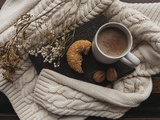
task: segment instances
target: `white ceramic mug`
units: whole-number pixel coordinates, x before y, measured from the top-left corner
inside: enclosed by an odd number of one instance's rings
[[[92,45],[92,51],[93,55],[97,61],[98,61],[105,64],[111,64],[116,62],[120,60],[122,62],[127,65],[131,67],[135,67],[139,65],[140,61],[137,57],[130,52],[132,45],[133,41],[132,36],[129,30],[122,24],[114,22],[110,22],[108,23],[107,23],[101,26],[96,33],[96,34],[93,40]],[[128,45],[125,52],[121,55],[117,57],[110,56],[103,53],[99,47],[97,41],[98,36],[101,31],[106,28],[108,27],[113,27],[117,28],[121,30],[126,34],[128,42]]]

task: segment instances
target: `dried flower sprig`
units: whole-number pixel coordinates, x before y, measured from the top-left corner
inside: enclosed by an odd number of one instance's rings
[[[14,71],[21,70],[21,69],[18,65],[22,59],[22,57],[18,50],[15,46],[16,45],[9,45],[10,41],[8,41],[2,46],[0,46],[0,61],[1,59],[0,68],[1,68],[5,70],[2,74],[4,78],[8,80],[8,81],[12,81],[14,73],[16,72]]]
[[[43,21],[42,18],[44,16],[56,9],[62,4],[69,1],[70,0],[63,0],[55,6],[43,14],[34,19],[32,15],[28,14],[22,15],[15,25],[16,29],[15,35],[8,41],[2,46],[0,46],[0,68],[3,68],[6,72],[2,73],[3,77],[9,81],[12,81],[14,74],[17,70],[21,70],[21,69],[18,65],[21,60],[23,59],[20,51],[24,50],[26,52],[32,55],[38,56],[36,55],[41,54],[43,57],[45,62],[53,63],[54,67],[58,67],[60,64],[60,60],[63,56],[65,53],[68,46],[66,46],[67,43],[73,41],[75,32],[76,23],[76,19],[81,0],[77,0],[73,3],[66,13],[56,21],[56,22],[52,27],[56,29],[58,22],[62,21],[62,19],[64,19],[64,23],[61,29],[55,34],[53,34],[53,31],[48,29],[49,28],[47,24],[45,24],[40,21]],[[36,23],[36,29],[38,33],[33,37],[30,37],[26,32],[32,23]],[[69,25],[67,25],[66,21],[68,20],[70,13],[70,12],[73,7],[77,2],[77,1],[79,2],[79,4],[75,12],[75,16],[74,16],[73,20],[71,20]],[[68,34],[68,31],[70,26],[74,26],[72,34]],[[34,44],[35,39],[39,39],[38,44]],[[44,29],[44,25],[45,27],[47,29]]]
[[[70,13],[71,10],[78,0],[75,0],[75,1],[71,6],[66,12],[63,16],[60,17],[57,21],[52,27],[56,29],[57,26],[55,25],[60,24],[57,22],[60,22],[64,17],[65,19],[64,23],[61,29],[53,36],[52,31],[49,30],[47,24],[45,24],[46,29],[41,30],[42,23],[38,21],[38,20],[43,21],[39,19],[35,21],[35,22],[37,25],[37,31],[39,31],[38,35],[35,36],[44,39],[40,39],[39,44],[37,43],[34,47],[30,47],[33,46],[26,43],[30,43],[31,40],[26,38],[26,40],[23,40],[25,44],[24,45],[26,50],[27,49],[29,53],[30,54],[35,56],[39,56],[37,55],[40,54],[43,56],[45,62],[53,63],[54,67],[59,67],[60,65],[60,60],[63,56],[65,53],[68,46],[66,46],[66,42],[67,44],[70,40],[70,42],[74,40],[75,29],[76,25],[76,19],[78,11],[81,1],[82,0],[79,0],[79,4],[75,12],[75,16],[74,16],[73,20],[71,20],[69,25],[67,25],[66,21],[68,20]],[[72,34],[68,34],[68,30],[71,25],[74,27]],[[37,39],[36,37],[35,39]],[[44,26],[43,27],[44,29]]]

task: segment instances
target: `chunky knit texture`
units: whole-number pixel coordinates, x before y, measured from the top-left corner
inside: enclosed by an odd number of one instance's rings
[[[20,64],[23,69],[24,70],[16,72],[14,82],[10,83],[3,79],[2,75],[0,73],[0,89],[9,99],[18,116],[22,120],[78,120],[84,119],[88,116],[97,116],[117,119],[124,115],[130,108],[138,106],[142,102],[147,99],[151,92],[152,88],[152,83],[151,76],[160,73],[160,43],[159,45],[160,37],[160,16],[159,18],[160,7],[160,3],[138,4],[133,4],[123,3],[117,0],[82,0],[80,8],[78,12],[77,21],[77,27],[89,21],[98,15],[103,13],[109,21],[113,21],[121,23],[128,27],[132,34],[134,39],[134,43],[132,51],[141,61],[140,65],[137,67],[135,72],[120,79],[114,83],[114,89],[102,87],[87,83],[67,77],[53,71],[45,69],[41,71],[40,75],[38,76],[27,54],[23,55],[24,59]],[[0,12],[0,44],[2,44],[10,38],[12,37],[15,32],[14,24],[20,16],[26,13],[31,13],[35,18],[57,5],[62,0],[32,0],[32,2],[27,0],[19,1],[21,0],[7,0]],[[44,16],[42,20],[42,24],[46,23],[51,26],[52,24],[56,22],[56,16],[60,17],[65,13],[67,6],[74,2],[74,0],[70,1],[66,1],[66,3],[61,5],[58,9]],[[32,24],[27,32],[32,38],[36,33],[35,24]],[[54,34],[62,27],[63,19],[53,33]],[[75,5],[70,18],[75,16],[74,12],[77,5]],[[52,30],[52,26],[48,29]],[[71,26],[69,30],[73,29]],[[70,21],[68,20],[68,26]],[[3,72],[2,68],[0,72]]]

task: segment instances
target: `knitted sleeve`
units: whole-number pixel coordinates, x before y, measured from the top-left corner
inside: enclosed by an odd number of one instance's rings
[[[150,78],[145,78],[144,79],[139,81],[149,81],[149,86],[141,93],[137,92],[133,93],[129,93],[120,92],[120,91],[108,88],[99,86],[84,82],[64,76],[53,71],[45,69],[43,69],[37,81],[35,89],[35,101],[39,104],[41,105],[49,111],[53,112],[54,114],[67,115],[75,115],[92,116],[96,116],[105,117],[109,118],[116,119],[120,117],[127,111],[132,107],[136,107],[137,106],[148,97],[148,93],[150,93],[152,86]],[[133,80],[138,78],[131,78]],[[142,87],[147,87],[145,86],[139,86]],[[129,78],[128,81],[130,80]]]

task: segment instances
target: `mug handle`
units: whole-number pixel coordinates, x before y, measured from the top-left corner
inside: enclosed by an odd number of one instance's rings
[[[140,64],[140,60],[134,55],[130,52],[128,54],[120,59],[120,61],[127,65],[131,67],[136,67]]]

